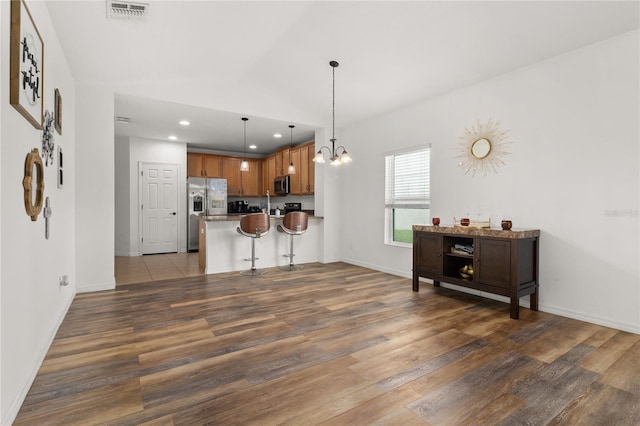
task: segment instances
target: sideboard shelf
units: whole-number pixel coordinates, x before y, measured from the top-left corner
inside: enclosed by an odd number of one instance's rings
[[[494,294],[510,297],[510,318],[519,319],[519,299],[529,294],[531,310],[538,311],[538,293],[539,287],[538,276],[539,230],[511,230],[507,231],[495,229],[437,226],[413,225],[413,291],[419,291],[419,277],[433,279],[434,286],[438,287],[441,281]],[[457,245],[473,248],[473,254],[455,253],[451,249]],[[462,271],[465,267],[472,272],[462,277]]]

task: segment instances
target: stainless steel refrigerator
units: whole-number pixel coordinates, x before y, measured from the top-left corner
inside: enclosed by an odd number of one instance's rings
[[[188,207],[187,240],[187,251],[197,251],[199,238],[198,231],[198,216],[224,215],[227,214],[227,179],[189,177],[187,181]]]

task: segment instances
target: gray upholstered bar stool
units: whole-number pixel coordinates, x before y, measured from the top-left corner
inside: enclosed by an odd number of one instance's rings
[[[290,258],[289,265],[280,267],[280,269],[290,271],[303,269],[303,266],[295,265],[293,259],[294,255],[293,248],[294,236],[303,234],[306,232],[308,224],[308,216],[307,213],[296,211],[285,214],[282,225],[277,225],[277,230],[290,235],[290,253],[282,256]]]
[[[241,272],[242,275],[260,275],[265,273],[267,271],[256,269],[255,262],[258,258],[255,257],[255,240],[267,234],[270,228],[270,217],[265,213],[253,213],[241,217],[240,221],[240,225],[237,229],[237,232],[242,235],[251,238],[251,257],[244,260],[251,260],[251,269]]]

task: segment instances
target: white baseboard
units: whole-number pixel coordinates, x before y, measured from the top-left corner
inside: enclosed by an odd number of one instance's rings
[[[539,310],[545,312],[561,316],[607,327],[636,334],[640,334],[640,324],[629,324],[605,318],[597,317],[592,315],[538,302],[539,304]],[[440,282],[442,287],[452,289],[469,294],[477,295],[482,297],[507,303],[511,300],[507,297],[455,285],[444,282]],[[412,278],[412,271],[404,271],[391,269],[349,259],[342,259],[343,262],[407,278]],[[530,298],[524,297],[519,300],[520,307],[530,308]],[[432,280],[421,278],[421,281],[425,280],[432,283]]]
[[[97,283],[89,285],[76,288],[77,293],[83,293],[101,291],[109,290],[113,290],[116,288],[115,277],[114,277],[111,283]]]
[[[73,293],[66,302],[64,308],[57,317],[55,327],[52,328],[46,340],[38,351],[37,361],[34,365],[27,379],[18,393],[11,402],[8,408],[0,422],[1,425],[9,425],[13,423],[32,385],[43,362],[60,326],[66,315],[74,299],[75,293]]]
[[[405,271],[396,269],[381,267],[378,265],[374,265],[364,262],[357,261],[352,259],[341,259],[335,261],[340,261],[354,265],[359,266],[378,271],[383,272],[402,277],[408,278],[412,278],[412,271]]]
[[[640,324],[630,324],[605,318],[602,318],[587,314],[566,309],[550,305],[545,305],[539,310],[557,315],[569,318],[587,322],[599,325],[633,333],[636,334],[640,334]]]
[[[116,251],[114,256],[131,257],[140,256],[141,254],[137,251]]]

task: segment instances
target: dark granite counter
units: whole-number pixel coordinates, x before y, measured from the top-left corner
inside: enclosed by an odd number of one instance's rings
[[[499,228],[481,228],[469,226],[451,226],[441,225],[437,226],[427,225],[413,225],[413,231],[429,232],[434,233],[458,235],[465,236],[471,236],[490,237],[514,239],[519,239],[536,237],[540,237],[540,230],[534,229],[519,229],[503,230]]]

